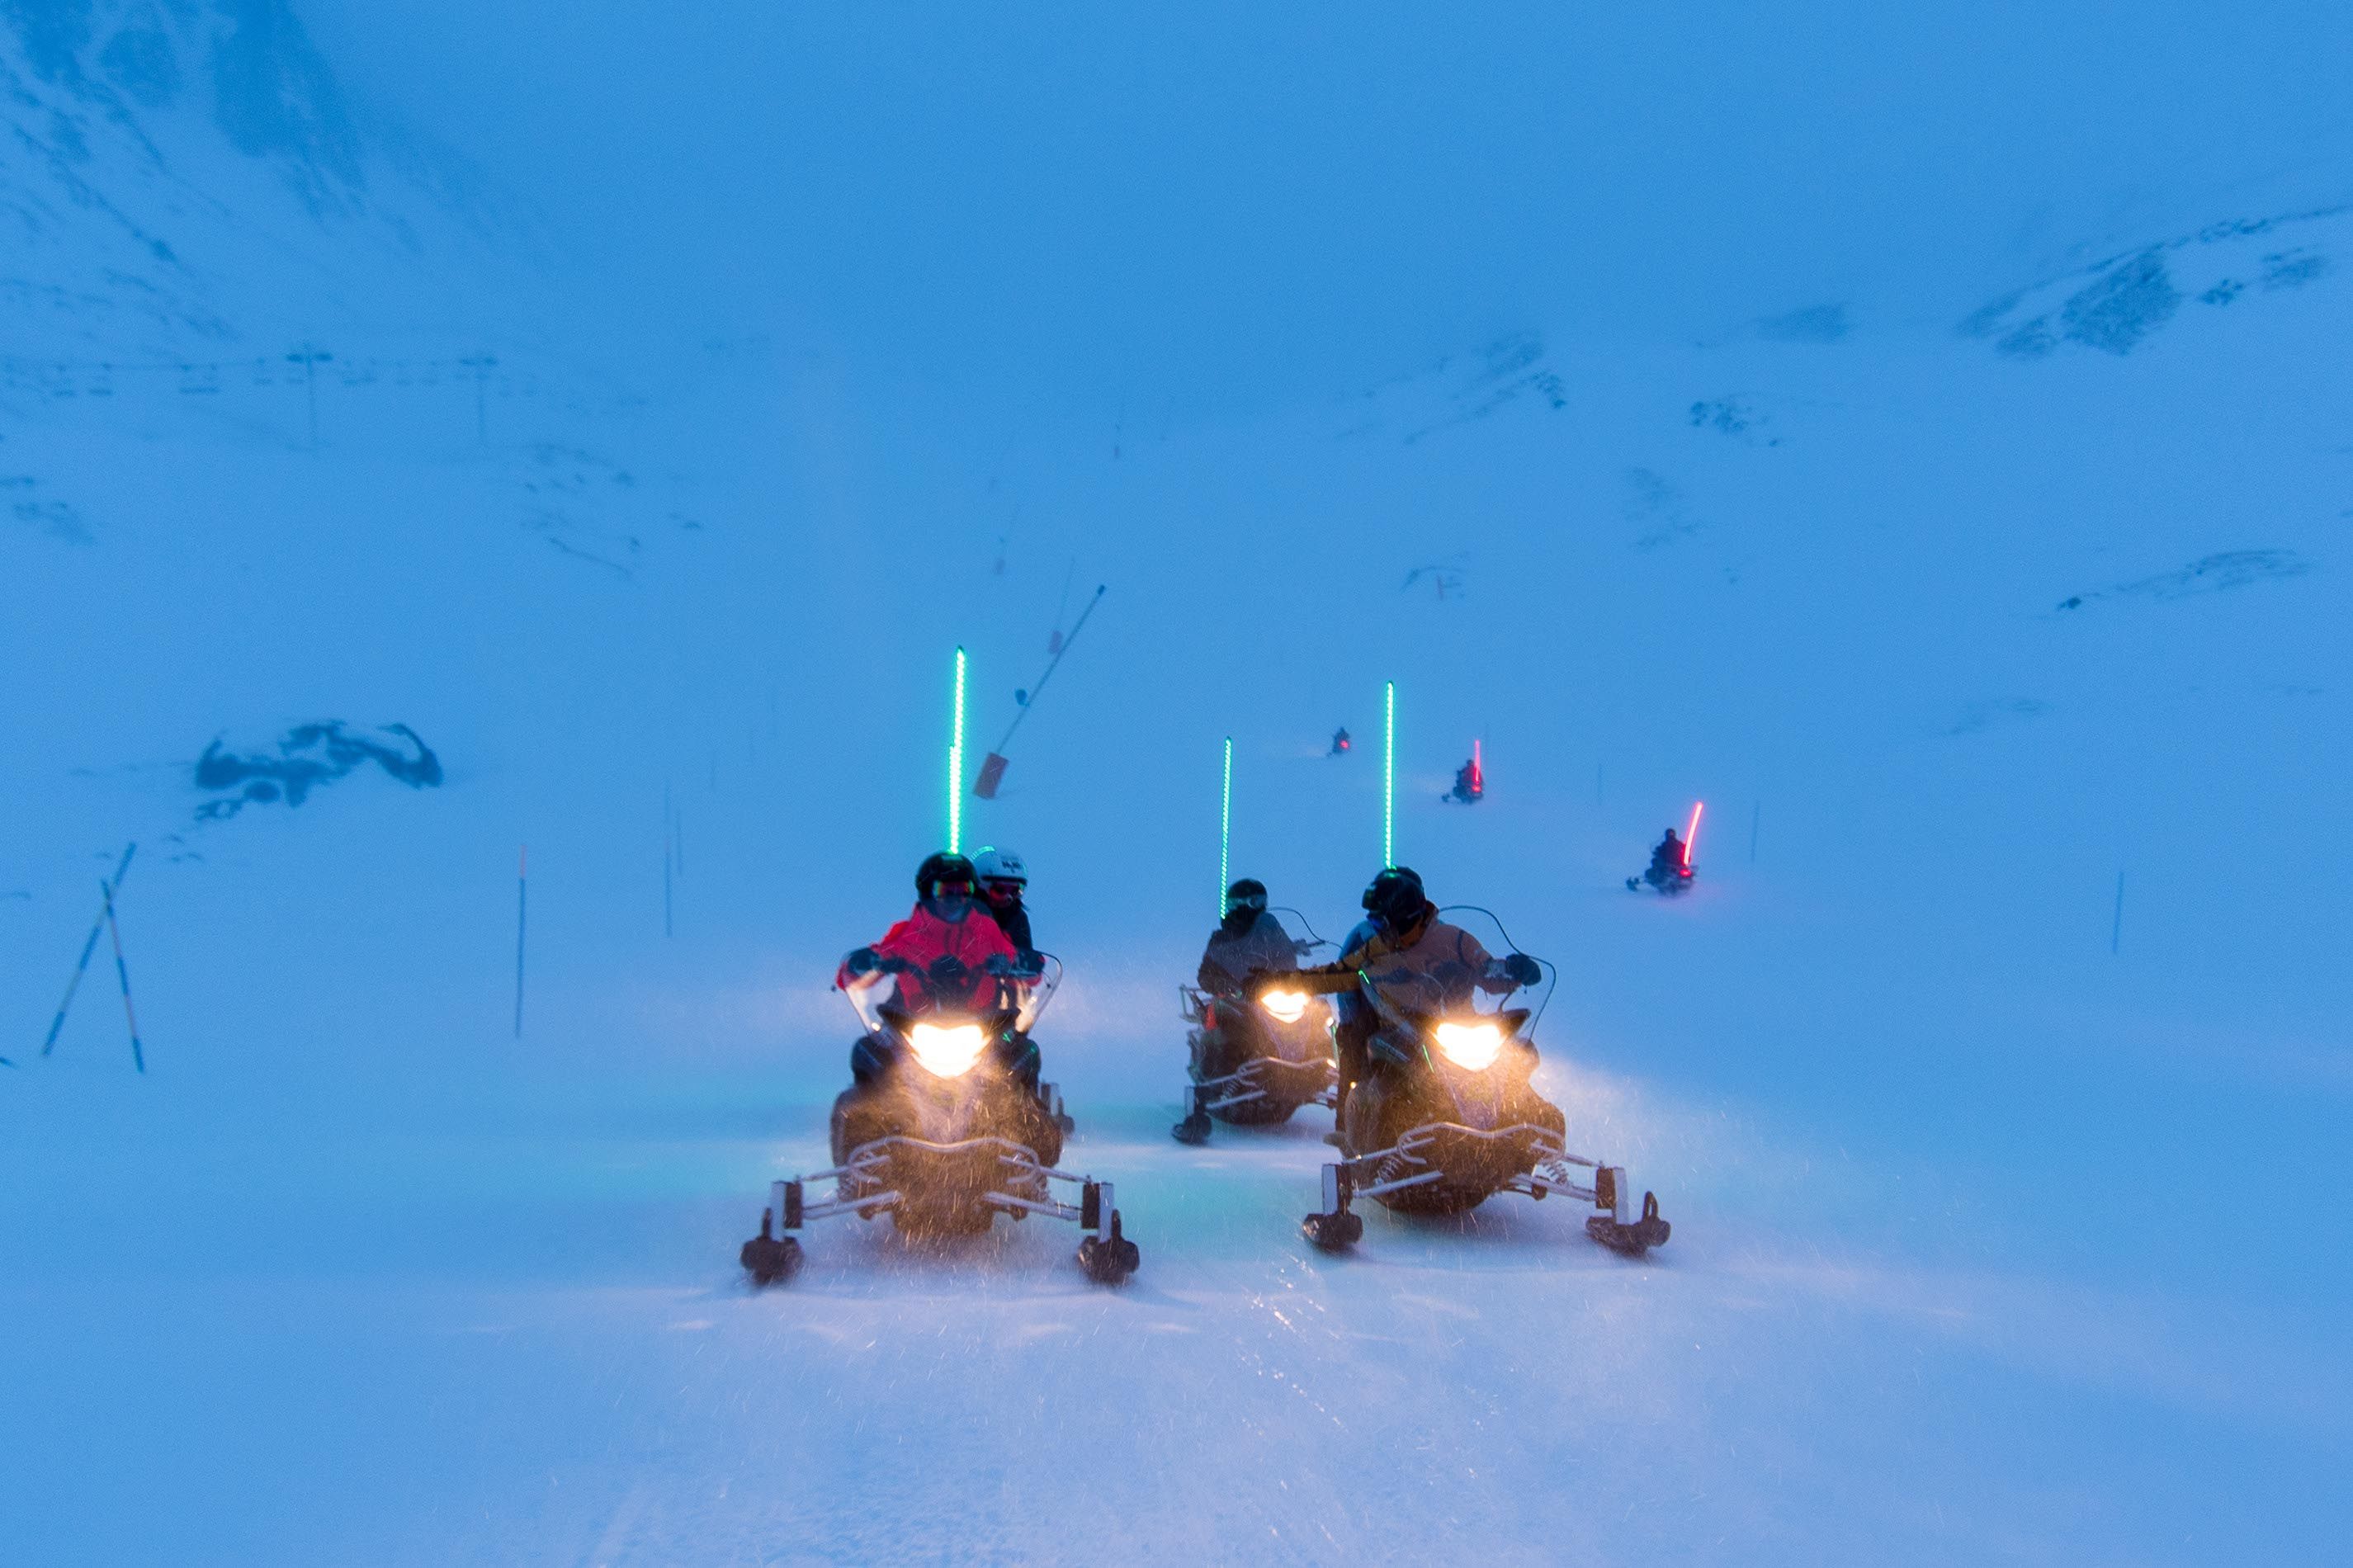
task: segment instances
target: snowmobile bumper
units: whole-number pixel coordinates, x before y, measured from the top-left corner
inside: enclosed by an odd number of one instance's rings
[[[1361,1240],[1364,1222],[1352,1207],[1357,1198],[1381,1198],[1444,1184],[1471,1188],[1476,1199],[1504,1192],[1515,1192],[1536,1201],[1557,1194],[1589,1202],[1603,1212],[1588,1217],[1585,1227],[1589,1237],[1620,1254],[1637,1257],[1668,1241],[1672,1227],[1661,1216],[1655,1194],[1643,1191],[1639,1200],[1623,1167],[1608,1166],[1560,1150],[1551,1131],[1529,1123],[1493,1131],[1437,1122],[1412,1130],[1391,1147],[1323,1166],[1323,1208],[1302,1220],[1303,1235],[1320,1249],[1338,1250]],[[1512,1150],[1534,1147],[1535,1154],[1527,1166],[1513,1170]],[[1590,1185],[1576,1179],[1578,1167],[1594,1172]]]
[[[1022,1220],[1033,1214],[1076,1223],[1086,1234],[1077,1254],[1089,1277],[1102,1283],[1119,1283],[1140,1265],[1140,1250],[1124,1234],[1112,1184],[1040,1165],[1027,1148],[1005,1137],[982,1137],[946,1144],[894,1135],[860,1146],[841,1167],[772,1184],[770,1204],[763,1212],[760,1233],[743,1246],[738,1259],[757,1288],[791,1278],[804,1260],[796,1232],[815,1221],[848,1215],[871,1219],[889,1211],[904,1221],[916,1213],[937,1214],[945,1207],[985,1228],[988,1216],[1000,1212]],[[907,1175],[928,1169],[938,1173],[944,1191],[923,1193]],[[810,1202],[806,1184],[830,1179],[834,1184],[833,1197]],[[1055,1183],[1078,1189],[1071,1203],[1054,1198]],[[905,1190],[882,1186],[884,1172],[895,1173]]]
[[[1198,1147],[1209,1141],[1212,1119],[1243,1122],[1261,1119],[1232,1115],[1244,1106],[1271,1105],[1276,1114],[1263,1120],[1277,1122],[1304,1106],[1336,1107],[1337,1067],[1330,1058],[1294,1061],[1278,1057],[1261,1057],[1250,1059],[1233,1073],[1189,1082],[1186,1091],[1187,1116],[1170,1130],[1178,1142]]]

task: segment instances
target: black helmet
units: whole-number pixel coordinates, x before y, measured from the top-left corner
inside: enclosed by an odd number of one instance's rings
[[[1252,911],[1264,911],[1268,903],[1268,890],[1263,883],[1254,879],[1246,878],[1236,880],[1227,890],[1225,900],[1226,912],[1229,916],[1244,908]]]
[[[1394,931],[1409,929],[1419,921],[1429,905],[1420,877],[1409,868],[1394,867],[1381,871],[1365,890],[1360,904],[1373,918],[1376,923]]]
[[[920,898],[929,899],[934,896],[937,885],[943,881],[962,880],[969,889],[977,888],[977,874],[971,861],[959,855],[942,852],[931,855],[921,864],[915,877],[915,887]]]

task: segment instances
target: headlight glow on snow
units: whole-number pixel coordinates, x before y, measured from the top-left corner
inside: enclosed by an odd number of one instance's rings
[[[979,1058],[985,1045],[984,1032],[977,1023],[946,1026],[918,1023],[911,1029],[910,1043],[919,1063],[934,1077],[952,1079],[965,1074]]]
[[[1261,996],[1261,1004],[1271,1016],[1286,1024],[1295,1023],[1303,1016],[1307,1005],[1308,998],[1303,993],[1290,991],[1273,991]]]
[[[1503,1040],[1502,1031],[1493,1023],[1463,1023],[1441,1022],[1436,1026],[1435,1035],[1441,1052],[1456,1065],[1471,1071],[1483,1070],[1492,1065],[1498,1056]]]

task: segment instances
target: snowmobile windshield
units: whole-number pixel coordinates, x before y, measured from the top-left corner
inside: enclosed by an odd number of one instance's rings
[[[1041,973],[1033,979],[1018,983],[1018,1006],[1016,1027],[1024,1034],[1029,1033],[1044,1012],[1061,984],[1064,972],[1062,963],[1055,955],[1040,953]]]
[[[1016,969],[1002,974],[972,970],[952,958],[938,961],[926,972],[905,964],[886,963],[883,968],[894,985],[848,989],[843,993],[867,1033],[876,1033],[902,1026],[911,1019],[944,1026],[1010,1014],[1016,1028],[1027,1033],[1061,983],[1062,965],[1053,955],[1039,954],[1043,972],[1033,973]]]

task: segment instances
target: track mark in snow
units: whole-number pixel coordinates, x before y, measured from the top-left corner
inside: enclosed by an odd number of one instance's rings
[[[2036,700],[2015,699],[1998,701],[1981,701],[1968,705],[1953,725],[1942,732],[1947,736],[1963,736],[1980,732],[1999,722],[2031,720],[2049,711],[2049,705]]]
[[[2313,563],[2291,551],[2270,549],[2220,552],[2201,559],[2178,570],[2117,584],[2105,590],[2073,595],[2058,604],[2057,611],[2071,611],[2100,599],[2142,597],[2170,601],[2304,575],[2313,569]]]
[[[1650,552],[1698,533],[1703,526],[1691,519],[1684,510],[1681,493],[1668,479],[1646,468],[1628,468],[1622,477],[1630,493],[1621,510],[1626,520],[1644,530],[1634,541],[1636,549]]]

